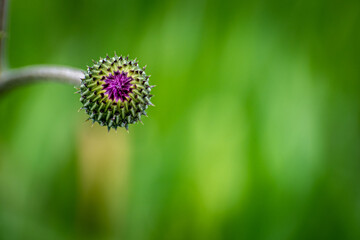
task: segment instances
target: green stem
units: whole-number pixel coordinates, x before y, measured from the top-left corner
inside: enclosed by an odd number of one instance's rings
[[[3,68],[5,63],[4,64],[5,56],[5,33],[6,26],[7,10],[7,0],[0,0],[0,73]]]

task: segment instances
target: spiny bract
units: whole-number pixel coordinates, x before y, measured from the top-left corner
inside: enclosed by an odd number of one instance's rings
[[[80,100],[83,105],[82,109],[84,109],[89,116],[88,120],[92,120],[93,122],[97,122],[102,126],[107,126],[109,131],[112,128],[117,129],[117,127],[125,127],[128,131],[128,126],[141,120],[142,115],[147,116],[145,111],[149,105],[153,105],[150,100],[152,96],[150,93],[154,86],[150,86],[148,82],[150,76],[145,74],[145,67],[141,69],[136,60],[129,60],[128,57],[121,57],[115,56],[111,58],[107,55],[104,59],[100,58],[99,62],[93,61],[95,65],[87,68],[84,79],[81,79],[81,85],[78,92],[81,96]]]

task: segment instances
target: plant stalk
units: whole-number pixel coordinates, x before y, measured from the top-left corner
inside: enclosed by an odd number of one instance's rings
[[[5,57],[5,49],[6,27],[7,9],[7,4],[8,4],[7,0],[0,0],[0,72],[1,72],[4,66],[5,62],[4,63]]]
[[[4,94],[3,93],[17,87],[36,82],[44,82],[53,81],[70,84],[75,86],[79,86],[81,82],[81,78],[84,78],[84,74],[81,70],[74,68],[62,66],[40,65],[36,65],[10,70],[1,73],[0,78],[0,94]]]

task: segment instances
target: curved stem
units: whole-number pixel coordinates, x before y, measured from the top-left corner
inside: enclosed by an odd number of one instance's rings
[[[31,66],[5,71],[0,75],[0,94],[10,90],[13,88],[32,83],[36,82],[45,81],[55,81],[69,84],[79,86],[81,82],[81,78],[84,78],[84,74],[81,70],[69,67],[61,66],[38,65],[36,66]]]
[[[56,66],[41,65],[37,66],[30,66],[14,70],[4,71],[5,49],[5,33],[7,9],[7,0],[0,0],[0,94],[1,94],[16,87],[35,82],[42,81],[47,81],[51,80],[70,84],[78,86],[81,81],[80,79],[84,77],[84,75],[81,70],[76,69],[68,67]]]

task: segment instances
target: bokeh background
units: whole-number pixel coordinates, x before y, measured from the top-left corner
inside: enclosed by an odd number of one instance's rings
[[[144,124],[131,126],[129,134],[121,128],[117,133],[85,122],[86,114],[77,112],[81,105],[73,87],[56,83],[41,83],[17,89],[0,96],[0,239],[123,239],[127,240],[168,239],[263,239],[267,240],[298,239],[360,239],[360,1],[304,0],[300,1],[156,0],[119,1],[71,0],[12,0],[9,7],[7,50],[8,68],[15,68],[33,64],[60,64],[84,69],[95,59],[115,52],[139,59],[141,65],[148,64],[147,73],[152,75],[150,82],[157,85],[153,92],[155,108],[149,108]]]

